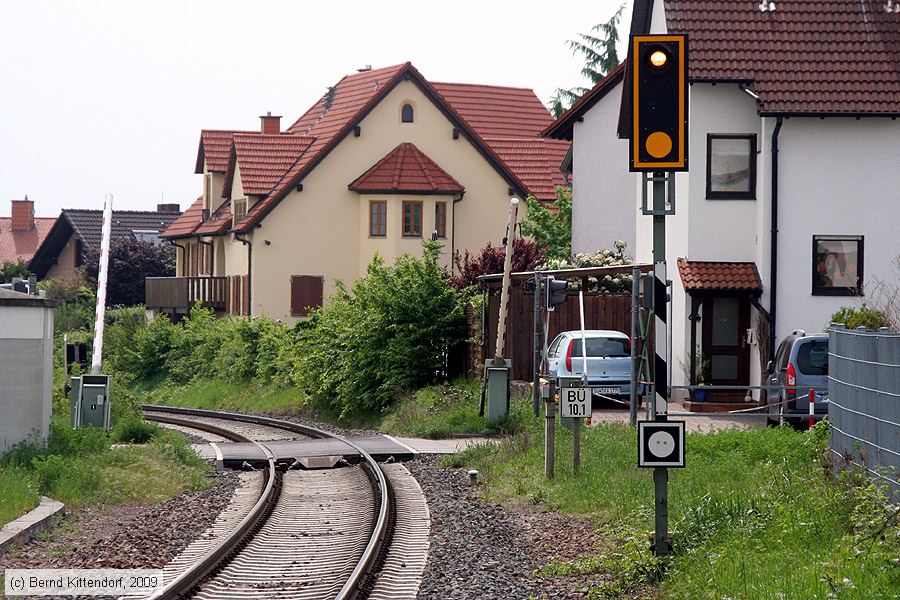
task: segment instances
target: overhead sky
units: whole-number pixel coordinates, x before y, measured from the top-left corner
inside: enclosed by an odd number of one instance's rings
[[[343,76],[371,63],[374,68],[411,61],[428,80],[531,87],[546,104],[556,88],[587,85],[579,73],[584,60],[572,54],[565,42],[609,19],[624,0],[567,0],[559,1],[455,0],[451,3],[422,0],[242,1],[0,0],[0,217],[9,215],[9,199],[32,198],[38,216],[55,216],[61,208],[101,208],[105,192],[114,194],[116,209],[153,210],[160,201],[180,203],[183,209],[201,193],[201,178],[193,173],[201,128],[257,129],[261,113],[282,115],[285,128]],[[630,18],[630,1],[619,30],[625,38]]]

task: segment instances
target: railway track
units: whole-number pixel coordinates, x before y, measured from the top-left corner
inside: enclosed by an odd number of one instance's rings
[[[214,525],[164,569],[166,586],[149,598],[156,600],[189,597],[206,599],[249,598],[346,599],[367,597],[392,599],[415,598],[427,553],[428,509],[417,483],[401,465],[380,465],[353,441],[311,427],[265,417],[196,409],[144,406],[145,418],[209,433],[232,441],[257,444],[267,456],[265,467],[241,473],[244,485]],[[342,461],[340,468],[310,470],[292,469],[296,464],[279,463],[266,446],[268,440],[336,438],[347,445],[360,460],[356,465]],[[397,505],[403,510],[398,520]]]

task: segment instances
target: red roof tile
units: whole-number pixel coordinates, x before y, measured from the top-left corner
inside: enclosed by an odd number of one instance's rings
[[[27,263],[38,249],[57,220],[56,218],[34,218],[35,227],[28,231],[12,231],[12,217],[0,217],[0,265],[6,262],[15,262],[20,258]]]
[[[296,135],[235,134],[233,140],[236,158],[240,171],[243,190],[246,195],[267,195],[286,172],[315,141],[315,137]],[[234,165],[229,161],[229,173]],[[226,190],[225,195],[229,194],[231,190]],[[230,176],[226,176],[226,181],[230,180]]]
[[[195,235],[220,235],[225,233],[231,228],[232,220],[231,204],[230,200],[226,200],[208,219],[200,224],[193,233]]]
[[[762,100],[761,113],[766,114],[860,114],[875,113],[900,114],[900,13],[886,13],[884,0],[800,0],[776,1],[775,11],[760,12],[759,2],[751,0],[665,0],[666,19],[669,33],[687,33],[690,41],[689,75],[693,79],[728,80],[749,80],[753,90]]]
[[[362,193],[411,193],[434,194],[454,194],[464,192],[464,187],[412,143],[402,143],[350,184],[347,188]]]
[[[566,185],[560,167],[570,146],[570,142],[537,138],[486,138],[486,142],[509,168],[518,175],[530,193],[538,200],[548,201],[557,200],[556,187]]]
[[[535,137],[553,121],[552,116],[531,89],[472,84],[440,83],[431,82],[431,85],[481,137]]]
[[[162,233],[162,237],[179,237],[191,235],[202,223],[203,197],[200,196]]]
[[[399,65],[345,76],[288,129],[288,134],[316,137],[314,141],[271,190],[267,197],[256,203],[237,225],[238,230],[244,231],[257,222],[286,195],[295,183],[299,181],[403,78],[409,78],[431,97],[452,121],[458,123],[464,135],[471,139],[482,154],[519,189],[531,192],[522,177],[534,179],[535,174],[527,169],[520,175],[514,167],[509,167],[483,137],[491,133],[505,133],[507,137],[527,136],[534,137],[553,120],[531,90],[478,85],[442,84],[443,96],[409,62]],[[547,196],[542,189],[537,195]],[[550,156],[555,159],[555,150]]]
[[[205,159],[207,169],[211,172],[226,173],[234,134],[251,134],[260,132],[246,131],[218,130],[202,130],[195,173],[202,173]]]
[[[677,262],[681,278],[686,291],[717,290],[762,291],[762,284],[755,263],[749,262],[715,262],[687,261],[680,258]]]

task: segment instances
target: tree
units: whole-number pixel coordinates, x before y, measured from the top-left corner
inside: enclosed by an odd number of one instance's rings
[[[453,258],[458,274],[451,277],[451,283],[454,288],[460,291],[477,284],[479,276],[491,274],[502,273],[505,260],[505,246],[493,246],[489,243],[473,257],[467,250],[463,256],[457,249]],[[512,272],[530,271],[543,262],[546,257],[543,245],[533,240],[515,239],[513,243]]]
[[[146,241],[139,241],[132,238],[120,238],[111,242],[109,258],[107,292],[107,304],[131,306],[145,303],[145,277],[175,276],[175,257],[173,247],[167,242],[159,245]],[[97,284],[100,254],[99,248],[86,253],[84,270],[85,277],[94,288]]]
[[[584,55],[585,63],[581,71],[582,75],[587,78],[592,86],[601,80],[621,62],[616,47],[619,42],[618,26],[625,7],[624,3],[607,22],[596,25],[590,30],[598,34],[577,34],[581,41],[570,40],[566,42],[574,54]],[[559,88],[551,99],[551,108],[554,118],[558,118],[564,111],[590,89],[586,87],[577,87],[568,90]]]
[[[532,196],[526,197],[527,215],[520,225],[522,234],[533,238],[545,248],[547,259],[567,260],[571,254],[572,208],[572,188],[557,186],[556,210],[547,207],[539,202]]]
[[[19,258],[14,262],[11,261],[2,263],[0,266],[0,283],[10,283],[14,277],[25,279],[31,274],[27,267],[27,263],[21,258]]]

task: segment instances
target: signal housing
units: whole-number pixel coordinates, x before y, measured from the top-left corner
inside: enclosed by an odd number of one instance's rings
[[[632,48],[630,70],[632,89],[632,128],[629,147],[630,172],[658,171],[688,171],[688,90],[687,73],[688,41],[686,35],[661,35],[635,35],[631,37]]]

